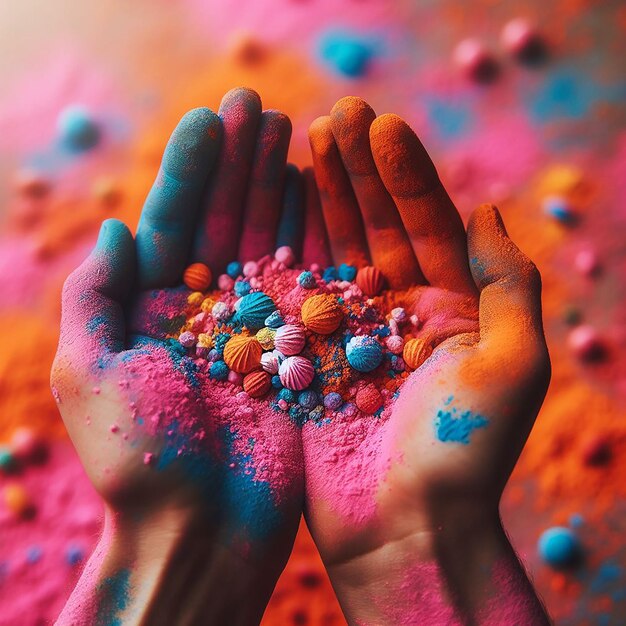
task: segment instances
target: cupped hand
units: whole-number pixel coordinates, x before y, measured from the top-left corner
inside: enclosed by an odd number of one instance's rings
[[[302,432],[305,462],[305,514],[313,535],[332,576],[348,569],[351,562],[361,562],[360,575],[350,574],[365,585],[366,569],[379,568],[385,560],[367,564],[363,556],[396,554],[390,547],[411,538],[435,535],[450,522],[474,519],[477,525],[497,517],[501,492],[529,433],[547,389],[551,369],[542,328],[539,272],[509,239],[496,207],[484,204],[471,214],[466,232],[460,216],[446,192],[425,149],[408,125],[396,115],[377,116],[364,101],[352,97],[339,100],[329,116],[317,119],[310,128],[311,150],[334,263],[374,264],[383,271],[399,302],[420,319],[416,334],[435,350],[405,382],[387,421],[366,416],[341,418],[322,425],[305,425]]]
[[[169,140],[156,181],[147,198],[135,237],[122,222],[106,220],[93,253],[68,279],[64,288],[61,336],[50,382],[67,429],[90,479],[106,502],[108,514],[118,526],[164,524],[165,533],[180,520],[203,537],[202,544],[218,546],[263,575],[256,583],[255,594],[268,596],[289,554],[302,509],[303,477],[300,433],[296,426],[269,410],[254,411],[239,407],[232,385],[211,380],[206,362],[191,359],[168,334],[175,331],[190,290],[180,286],[184,268],[191,262],[204,262],[218,275],[231,260],[257,258],[274,251],[277,242],[295,245],[293,227],[302,189],[301,174],[286,162],[291,126],[287,116],[276,111],[262,111],[259,96],[249,89],[236,89],[225,95],[217,115],[204,107],[190,111],[182,119]]]

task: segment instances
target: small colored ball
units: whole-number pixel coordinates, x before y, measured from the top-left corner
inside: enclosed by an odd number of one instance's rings
[[[218,278],[217,284],[219,289],[223,291],[229,291],[233,289],[234,285],[234,280],[227,274],[221,274]]]
[[[330,282],[338,279],[338,273],[336,267],[332,266],[328,266],[324,271],[322,277],[325,282]]]
[[[212,363],[209,371],[209,375],[211,379],[219,381],[226,381],[229,373],[229,369],[225,362],[221,360],[217,360]]]
[[[404,362],[409,368],[414,370],[420,367],[432,353],[432,346],[423,339],[421,338],[413,338],[406,342],[402,353]]]
[[[330,392],[324,396],[323,404],[327,408],[331,410],[335,410],[340,408],[342,406],[343,402],[342,396],[336,392]]]
[[[260,361],[263,350],[257,338],[244,335],[234,335],[229,339],[224,348],[224,361],[229,368],[236,372],[245,374],[260,366]]]
[[[279,359],[275,351],[271,352],[266,352],[262,354],[260,362],[262,369],[270,374],[277,374],[280,364]]]
[[[244,391],[252,398],[259,398],[265,395],[269,390],[271,386],[271,376],[266,372],[259,369],[248,374],[244,377],[243,384]]]
[[[227,377],[228,382],[236,386],[241,386],[243,382],[243,375],[237,372],[231,371],[228,374],[228,379]]]
[[[47,447],[45,442],[39,434],[27,427],[20,427],[13,432],[10,443],[10,448],[16,459],[22,462],[39,462],[45,460],[47,453]]]
[[[300,353],[305,346],[306,336],[304,329],[302,327],[292,324],[286,324],[277,329],[275,333],[274,344],[277,350],[285,356],[292,356]]]
[[[311,409],[318,405],[318,397],[317,393],[311,390],[307,390],[301,392],[298,396],[298,404],[306,409]]]
[[[24,518],[32,516],[34,512],[34,508],[28,494],[22,486],[16,483],[10,483],[5,486],[3,492],[3,497],[6,506],[15,516]]]
[[[396,323],[400,324],[405,322],[407,318],[407,314],[404,308],[400,307],[395,307],[391,312],[391,317]]]
[[[549,565],[555,568],[564,568],[573,566],[579,561],[582,555],[582,546],[577,536],[569,529],[565,527],[552,527],[543,532],[538,541],[538,551],[542,559]]]
[[[258,329],[264,326],[265,321],[269,315],[275,311],[277,307],[274,302],[269,296],[262,292],[256,292],[243,296],[239,302],[239,307],[237,312],[237,316],[242,323],[247,327],[251,329]]]
[[[383,355],[383,350],[381,345],[377,340],[372,337],[366,336],[355,336],[350,340],[346,346],[346,356],[349,363],[352,368],[360,372],[370,372],[380,365]]]
[[[98,144],[100,140],[100,129],[96,121],[88,110],[79,106],[70,106],[63,110],[60,114],[57,121],[57,130],[62,144],[69,149],[75,152],[80,152],[88,150],[92,148]]]
[[[243,272],[243,268],[242,264],[237,261],[233,261],[227,265],[226,270],[227,275],[234,279],[238,278]]]
[[[248,294],[251,290],[251,286],[249,282],[245,281],[237,281],[234,285],[234,292],[237,297],[242,297]]]
[[[531,22],[523,18],[516,18],[506,23],[501,34],[501,42],[504,48],[513,56],[522,61],[530,62],[543,60],[547,55],[547,48],[546,41]]]
[[[194,291],[198,291],[205,292],[209,287],[212,280],[212,274],[210,268],[206,265],[202,263],[193,263],[186,268],[183,275],[183,281],[186,286]]]
[[[264,325],[270,328],[275,329],[281,326],[285,323],[283,318],[280,312],[276,310],[267,317],[264,322]]]
[[[574,264],[577,270],[584,276],[591,277],[598,273],[599,268],[599,264],[597,256],[595,252],[591,250],[583,250],[578,252],[574,260]]]
[[[316,281],[314,276],[312,272],[308,271],[304,271],[298,276],[297,281],[300,286],[305,289],[312,289],[316,287]]]
[[[249,261],[244,264],[242,269],[243,275],[247,278],[256,277],[259,273],[259,268],[258,264],[254,261]]]
[[[593,361],[598,360],[604,356],[605,350],[604,345],[596,330],[592,327],[588,325],[582,325],[575,328],[570,332],[567,340],[570,348],[578,358],[584,361]]]
[[[282,383],[279,376],[277,374],[273,376],[272,377],[272,387],[275,389],[282,389],[283,387]]]
[[[312,331],[321,334],[330,334],[337,330],[344,316],[343,311],[336,298],[330,294],[319,294],[309,298],[303,303],[301,311],[302,321],[307,328]]]
[[[222,322],[227,320],[231,315],[231,311],[228,305],[224,302],[218,301],[213,306],[211,309],[211,313],[214,319],[218,322]]]
[[[277,398],[286,402],[292,403],[296,401],[297,397],[293,390],[286,388],[282,388],[277,395]]]
[[[458,67],[464,72],[466,76],[472,80],[485,83],[493,81],[499,73],[499,69],[497,61],[493,54],[489,51],[483,43],[477,39],[470,38],[462,41],[456,46],[453,55],[454,60]]]
[[[7,474],[14,470],[17,466],[17,462],[15,456],[8,447],[0,447],[0,472]]]
[[[554,195],[545,197],[542,202],[542,207],[545,214],[564,224],[568,224],[574,221],[574,212],[572,206],[566,198]]]
[[[275,258],[278,262],[282,263],[287,267],[291,267],[295,262],[295,256],[290,246],[281,246],[276,250],[275,254]]]
[[[383,398],[379,390],[371,383],[360,388],[357,392],[355,400],[356,405],[364,414],[373,415],[383,406]]]
[[[350,282],[354,280],[357,274],[357,267],[347,264],[343,263],[338,267],[338,276],[339,280],[346,281]]]
[[[384,285],[384,278],[382,273],[378,268],[371,266],[366,266],[359,270],[356,276],[356,284],[366,296],[371,297],[379,295],[383,289]]]
[[[312,381],[315,373],[311,361],[301,356],[290,356],[281,363],[279,369],[279,374],[281,381],[286,388],[298,391],[307,388]]]
[[[69,565],[76,565],[80,563],[84,558],[84,552],[79,546],[71,545],[67,550],[65,555],[66,561]]]
[[[185,331],[179,335],[179,341],[182,346],[186,348],[191,348],[195,346],[197,340],[196,336],[193,332],[189,331]]]
[[[256,333],[256,337],[259,342],[264,350],[270,350],[274,349],[275,343],[275,338],[277,334],[277,331],[271,328],[263,327]]]
[[[320,42],[320,53],[322,58],[337,72],[347,77],[354,78],[362,76],[366,73],[376,48],[373,43],[364,38],[347,33],[327,33]]]
[[[389,335],[385,340],[385,344],[388,350],[394,354],[398,355],[402,353],[404,345],[404,339],[399,335]]]

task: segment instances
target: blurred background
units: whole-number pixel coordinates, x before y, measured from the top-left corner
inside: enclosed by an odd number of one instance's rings
[[[99,534],[102,510],[68,441],[47,383],[57,338],[62,281],[92,247],[101,220],[116,216],[134,227],[170,131],[186,109],[202,105],[216,109],[224,92],[237,85],[258,89],[266,108],[280,108],[292,118],[294,129],[290,159],[300,166],[310,164],[306,132],[309,123],[345,94],[365,97],[378,113],[397,112],[412,124],[433,156],[451,196],[464,217],[481,201],[498,203],[513,237],[538,265],[544,278],[544,311],[554,373],[547,400],[504,496],[504,523],[557,625],[626,625],[626,300],[626,125],[626,6],[619,1],[583,0],[473,1],[429,0],[112,0],[97,2],[50,0],[9,0],[0,3],[0,626],[28,626],[49,623],[57,616]],[[307,532],[301,528],[292,558],[278,585],[263,622],[267,625],[344,624],[339,608]]]

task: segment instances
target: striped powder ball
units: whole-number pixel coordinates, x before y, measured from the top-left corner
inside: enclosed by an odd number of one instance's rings
[[[256,370],[244,376],[243,383],[243,389],[251,398],[259,398],[265,395],[269,390],[271,386],[271,375],[263,370]]]
[[[280,362],[276,351],[262,353],[261,357],[260,362],[262,369],[270,374],[277,374],[279,368]]]
[[[379,390],[372,384],[369,384],[362,387],[357,391],[355,401],[357,407],[365,414],[372,415],[376,413],[383,405],[383,398]]]
[[[373,297],[380,294],[384,286],[384,278],[382,273],[378,268],[371,266],[366,266],[359,270],[356,277],[356,283],[363,293],[369,297]]]
[[[262,292],[255,292],[243,296],[239,301],[237,316],[240,322],[249,328],[256,329],[263,327],[268,316],[276,310],[276,306],[274,302],[269,296]]]
[[[349,363],[352,368],[360,372],[370,372],[380,365],[383,357],[383,350],[381,345],[375,338],[368,336],[356,336],[351,338],[346,347],[346,356]]]
[[[319,294],[309,298],[303,303],[301,313],[303,322],[308,329],[319,334],[332,334],[339,326],[343,318],[343,311],[336,298],[330,294]]]
[[[431,345],[421,338],[414,338],[407,341],[404,346],[403,353],[403,359],[406,365],[411,369],[416,369],[431,355],[432,351]]]
[[[275,347],[275,342],[276,330],[267,327],[263,327],[256,333],[256,337],[259,342],[264,350],[271,350]]]
[[[212,274],[210,268],[206,265],[202,263],[193,263],[186,268],[183,275],[183,280],[186,286],[194,291],[205,292],[209,287],[212,280]]]
[[[224,348],[224,360],[226,364],[232,370],[239,373],[247,373],[260,366],[260,361],[263,350],[257,338],[243,335],[235,335],[229,339]]]
[[[385,344],[388,350],[394,354],[398,355],[403,352],[404,344],[404,339],[399,335],[389,335],[385,340]]]
[[[282,384],[288,389],[298,391],[305,389],[312,382],[314,375],[314,369],[311,361],[301,356],[290,356],[283,361],[279,368],[279,374]]]
[[[292,356],[300,353],[304,347],[306,339],[305,331],[302,327],[292,324],[287,324],[280,327],[275,333],[274,344],[276,349],[286,356]]]

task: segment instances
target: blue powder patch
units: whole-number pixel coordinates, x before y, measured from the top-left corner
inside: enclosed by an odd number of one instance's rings
[[[106,318],[102,315],[97,315],[89,320],[86,325],[87,331],[91,334],[95,333],[99,327],[106,324]]]
[[[104,579],[97,587],[98,601],[98,612],[96,626],[121,626],[122,622],[120,615],[128,605],[130,594],[130,577],[131,573],[129,569],[121,569],[117,573],[110,577]]]
[[[331,31],[322,36],[319,43],[319,54],[323,61],[338,73],[351,78],[360,77],[366,73],[371,60],[378,52],[379,44],[375,38],[347,32]]]
[[[470,128],[473,121],[473,117],[470,111],[464,104],[456,102],[451,102],[445,99],[429,98],[426,104],[428,112],[428,118],[432,125],[443,139],[454,139],[466,133]]]
[[[484,416],[474,414],[470,411],[466,411],[457,416],[455,407],[450,410],[440,409],[437,413],[434,423],[436,435],[437,439],[442,442],[450,442],[461,443],[466,445],[470,443],[470,434],[477,429],[486,427],[489,422]]]

